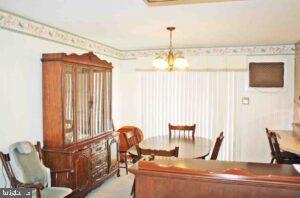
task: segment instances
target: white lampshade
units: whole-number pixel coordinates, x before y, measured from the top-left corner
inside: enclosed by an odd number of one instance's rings
[[[153,60],[153,65],[155,68],[163,70],[163,69],[167,69],[169,67],[168,62],[164,59],[165,58],[159,57]]]
[[[184,69],[188,67],[189,66],[187,60],[183,57],[178,57],[176,58],[175,59],[173,64],[174,66],[174,68],[179,69]]]

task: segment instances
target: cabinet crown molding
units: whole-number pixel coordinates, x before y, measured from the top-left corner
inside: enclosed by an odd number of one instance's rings
[[[61,61],[73,63],[77,63],[94,66],[109,68],[113,68],[112,63],[105,61],[107,60],[102,60],[97,57],[93,52],[90,52],[80,55],[74,53],[67,55],[69,54],[63,53],[53,53],[43,54],[42,57],[41,61],[43,62],[52,61]]]

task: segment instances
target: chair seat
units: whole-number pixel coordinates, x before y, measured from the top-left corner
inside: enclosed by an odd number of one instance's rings
[[[135,163],[141,159],[142,158],[137,155],[135,155],[131,153],[129,153],[130,156],[132,160],[132,163]]]
[[[283,159],[282,164],[300,164],[300,158],[295,158],[293,159]]]
[[[295,159],[299,158],[297,159],[300,159],[300,157],[295,154],[285,151],[281,151],[281,156],[284,158]]]
[[[283,151],[282,150],[281,155],[283,159],[283,163],[286,164],[300,164],[300,157],[295,154],[289,152]]]
[[[283,159],[284,163],[291,164],[296,163],[300,163],[300,157],[298,155],[285,151],[281,151],[280,154]],[[275,158],[275,156],[271,154],[272,158],[276,159]]]
[[[73,189],[62,187],[48,187],[50,188],[46,188],[41,191],[41,197],[44,198],[63,198],[70,194],[71,194],[72,190]],[[36,191],[34,191],[32,197],[36,197]]]

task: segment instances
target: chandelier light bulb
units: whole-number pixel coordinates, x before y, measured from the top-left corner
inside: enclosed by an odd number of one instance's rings
[[[188,67],[188,63],[186,59],[183,57],[177,57],[176,59],[175,57],[174,64],[174,68],[179,69],[186,69]]]
[[[158,69],[163,70],[168,68],[169,67],[168,63],[165,59],[161,57],[158,57],[154,59],[153,62],[153,66]]]

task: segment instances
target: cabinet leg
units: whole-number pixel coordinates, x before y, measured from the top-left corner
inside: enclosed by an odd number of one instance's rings
[[[120,168],[118,168],[117,173],[117,177],[120,177]]]
[[[128,170],[127,157],[127,153],[125,153],[125,164],[126,170],[126,174],[128,174]]]

